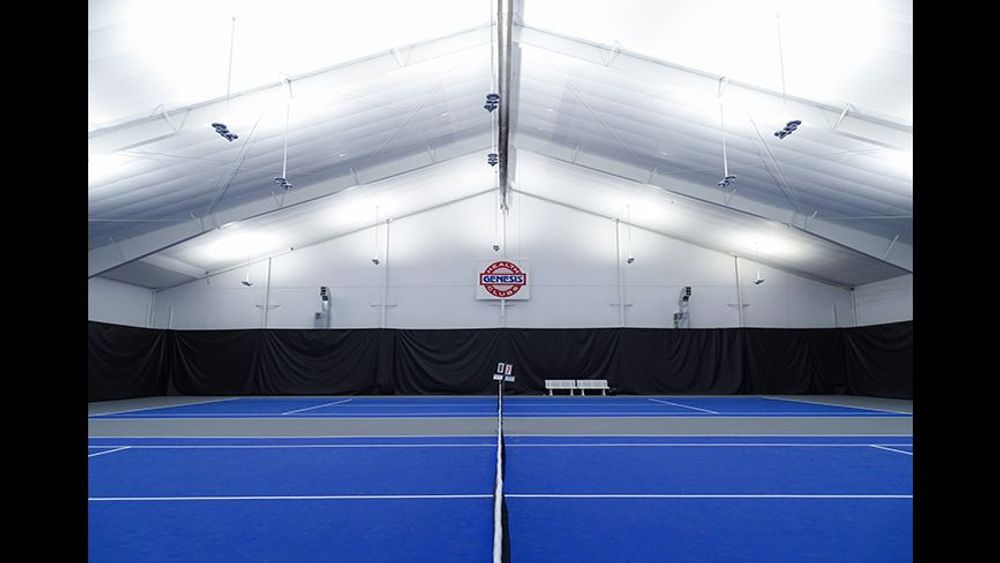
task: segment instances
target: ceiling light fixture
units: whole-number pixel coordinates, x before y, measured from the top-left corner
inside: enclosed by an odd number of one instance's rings
[[[717,94],[719,101],[720,123],[720,128],[722,136],[723,162],[724,166],[724,178],[716,184],[724,190],[730,186],[736,179],[736,175],[730,175],[728,171],[728,167],[726,141],[726,136],[724,124],[724,113],[723,94],[728,82],[728,77],[724,76],[719,79],[718,91]]]
[[[490,93],[486,95],[486,100],[484,105],[484,109],[491,113],[498,108],[500,99],[500,95],[496,93]]]
[[[374,248],[373,255],[371,261],[376,266],[380,264],[378,248],[378,235],[379,213],[379,207],[377,204],[375,207],[375,221],[373,226],[374,236]]]
[[[627,236],[628,249],[628,253],[627,264],[633,264],[636,260],[633,254],[632,249],[631,225],[630,212],[630,205],[626,205],[626,210]]]
[[[753,281],[754,285],[758,285],[762,284],[765,280],[761,273],[758,264],[756,272],[755,280]],[[759,264],[759,254],[758,243],[759,242],[755,241],[755,261]]]
[[[294,187],[287,179],[287,163],[288,141],[288,135],[290,120],[290,110],[293,97],[290,78],[286,77],[283,79],[288,88],[288,97],[286,103],[286,120],[283,145],[283,157],[282,174],[274,179],[275,184],[282,189],[286,191]]]
[[[230,99],[234,43],[235,37],[236,17],[233,15],[232,20],[231,35],[228,70],[226,100],[226,118],[229,119],[230,115]],[[224,123],[214,122],[211,125],[220,136],[231,142],[237,139],[238,135],[231,132]]]
[[[776,18],[778,45],[780,72],[781,72],[782,94],[782,116],[786,116],[786,85],[783,58],[782,38],[780,20],[780,12],[776,12]],[[781,130],[774,132],[774,136],[781,140],[790,135],[802,124],[801,120],[789,120]]]
[[[248,251],[247,258],[247,262],[244,276],[240,283],[247,287],[252,287],[254,283],[253,282],[250,277],[250,254]]]

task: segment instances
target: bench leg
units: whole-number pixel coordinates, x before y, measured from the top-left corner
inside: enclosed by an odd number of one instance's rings
[[[581,390],[581,396],[585,396],[585,389],[581,389],[583,388],[579,389]]]
[[[552,389],[549,389],[548,395],[551,396],[553,396],[553,392]]]
[[[602,389],[602,396],[606,396],[606,390],[604,389]]]

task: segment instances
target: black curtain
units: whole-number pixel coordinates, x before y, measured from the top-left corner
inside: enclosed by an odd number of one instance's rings
[[[496,364],[504,355],[499,329],[469,329],[443,330],[392,330],[393,340],[392,371],[394,382],[394,392],[402,394],[479,394],[491,392],[495,387],[490,375],[496,371]]]
[[[99,401],[161,395],[167,394],[168,378],[167,362],[168,334],[164,331],[131,327],[91,321],[88,326],[88,401]]]
[[[744,387],[743,350],[744,346],[739,329],[620,329],[622,344],[620,358],[620,392],[634,394],[733,394],[750,391]]]
[[[545,379],[607,379],[611,387],[617,386],[620,329],[505,329],[503,333],[509,344],[506,356],[497,360],[513,364],[516,378],[512,388],[513,393],[543,392]]]
[[[753,329],[742,333],[743,340],[745,385],[743,391],[754,394],[833,394],[843,390],[843,372],[834,360],[838,355],[841,336],[838,329],[813,329],[807,330],[785,329]]]
[[[169,331],[171,344],[168,359],[171,381],[181,395],[254,395],[262,392],[254,375],[259,363],[258,357],[265,330],[179,330]]]
[[[901,322],[896,323],[853,328],[844,332],[844,351],[848,394],[912,399],[913,347],[913,322]]]
[[[378,362],[379,330],[343,330],[262,330],[258,341],[257,360],[253,365],[256,387],[261,394],[272,395],[317,395],[375,394]]]
[[[484,394],[496,389],[491,377],[498,362],[514,363],[517,380],[510,388],[512,393],[543,393],[545,379],[607,379],[614,392],[632,394],[847,394],[912,398],[912,322],[852,328],[822,329],[651,329],[629,328],[572,329],[487,329],[427,330],[375,329],[341,330],[153,330],[91,322],[89,329],[89,401],[165,394],[169,389],[185,395]]]

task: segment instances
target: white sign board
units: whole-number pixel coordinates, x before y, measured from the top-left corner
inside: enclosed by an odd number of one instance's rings
[[[490,260],[481,262],[477,270],[476,285],[476,298],[483,300],[507,299],[516,300],[526,300],[530,298],[529,274],[527,263],[508,260]]]

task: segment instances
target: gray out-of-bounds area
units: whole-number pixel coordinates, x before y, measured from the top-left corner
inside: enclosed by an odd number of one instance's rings
[[[279,419],[273,418],[89,419],[88,432],[91,437],[250,437],[440,436],[495,436],[497,422],[491,417],[453,417],[449,418],[367,418]],[[503,429],[507,435],[623,435],[652,436],[697,435],[713,436],[744,435],[802,436],[809,435],[912,435],[912,418],[876,416],[832,417],[645,417],[640,418],[612,417],[506,418]],[[767,398],[810,403],[836,405],[912,414],[912,401],[908,400],[855,396],[827,395],[793,396],[768,394]],[[239,397],[191,397],[169,396],[89,403],[88,414],[95,415],[181,405],[231,400]],[[673,396],[681,401],[684,396]]]

